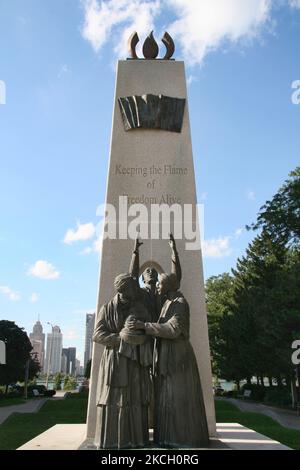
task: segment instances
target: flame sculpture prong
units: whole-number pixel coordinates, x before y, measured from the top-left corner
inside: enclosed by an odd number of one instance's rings
[[[131,56],[131,58],[135,59],[139,59],[138,58],[136,51],[136,47],[139,42],[139,37],[136,31],[130,37],[128,41],[128,44],[129,52]]]
[[[167,31],[166,33],[165,31],[164,37],[163,35],[162,41],[166,47],[167,51],[165,57],[164,55],[164,60],[170,60],[174,54],[175,50],[175,46],[174,42],[172,38]]]
[[[156,59],[159,53],[159,48],[152,31],[146,39],[143,45],[143,51],[144,59],[148,60],[152,60]],[[166,48],[166,53],[162,60],[170,60],[175,52],[175,45],[173,40],[169,33],[165,31],[164,37],[163,35],[162,41]],[[136,47],[140,40],[136,31],[130,37],[128,41],[128,47],[131,59],[139,60],[139,58],[136,51]]]
[[[159,50],[158,44],[157,43],[154,38],[153,34],[153,30],[148,37],[146,39],[143,46],[143,54],[145,58],[149,60],[154,59],[158,56]]]

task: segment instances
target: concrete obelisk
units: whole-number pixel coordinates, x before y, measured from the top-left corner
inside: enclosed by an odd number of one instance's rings
[[[118,208],[120,196],[127,196],[129,209],[133,204],[142,203],[150,210],[152,203],[178,204],[183,208],[186,204],[196,208],[197,199],[188,109],[187,101],[184,109],[182,127],[174,132],[167,130],[163,117],[159,117],[151,123],[146,119],[144,124],[140,122],[138,99],[144,99],[147,113],[147,99],[161,102],[161,96],[172,98],[171,104],[178,112],[183,99],[187,100],[185,70],[183,62],[166,59],[139,59],[119,61],[118,65],[114,109],[110,161],[107,188],[106,203]],[[191,318],[191,340],[197,359],[203,390],[210,435],[215,437],[216,431],[212,386],[212,380],[205,299],[201,247],[194,250],[187,249],[187,240],[184,236],[176,241],[182,267],[182,280],[181,289],[190,306]],[[117,239],[106,238],[103,242],[100,273],[98,304],[98,313],[101,306],[114,296],[114,279],[119,273],[128,272],[133,245],[133,240],[124,236],[125,220],[118,220],[117,225]],[[149,232],[149,240],[142,236],[144,244],[140,252],[141,262],[141,271],[148,265],[155,265],[160,272],[170,272],[170,252],[167,240],[157,239],[153,240]],[[94,343],[87,427],[87,438],[94,438],[97,424],[97,389],[99,369],[102,347]],[[120,98],[139,97],[131,99],[138,113],[126,128],[126,112],[122,114]],[[128,117],[133,112],[129,105]],[[142,119],[145,109],[140,108]]]

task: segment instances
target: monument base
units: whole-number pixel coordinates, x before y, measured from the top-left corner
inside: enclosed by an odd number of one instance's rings
[[[201,450],[291,450],[286,446],[265,436],[243,426],[237,423],[217,423],[217,438],[211,438],[209,447]],[[92,439],[86,439],[86,424],[61,424],[53,427],[22,446],[18,450],[48,450],[96,450]],[[153,451],[155,448],[151,448]]]

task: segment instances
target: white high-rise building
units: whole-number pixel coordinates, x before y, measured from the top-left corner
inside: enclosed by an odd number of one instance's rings
[[[59,326],[53,326],[52,329],[52,333],[47,333],[47,345],[46,358],[44,366],[44,372],[47,373],[54,374],[61,371],[62,351],[63,339],[63,335],[60,330]]]
[[[83,367],[81,365],[80,360],[76,358],[76,371],[75,375],[78,376],[79,376],[83,375],[84,371],[83,372]]]
[[[86,314],[86,325],[85,342],[84,363],[84,368],[85,368],[88,361],[92,358],[93,336],[94,329],[95,323],[95,313],[93,314]]]
[[[36,354],[38,362],[40,363],[41,369],[42,371],[44,366],[45,352],[45,334],[43,333],[43,329],[42,325],[40,321],[37,321],[33,327],[33,331],[29,336],[33,348],[32,352]]]

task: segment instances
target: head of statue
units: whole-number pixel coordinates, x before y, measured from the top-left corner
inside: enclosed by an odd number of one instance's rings
[[[145,285],[156,285],[158,281],[158,273],[155,268],[151,267],[149,267],[145,269],[142,275],[143,283],[144,281]]]
[[[180,284],[176,275],[177,274],[167,274],[163,273],[165,274],[161,274],[157,289],[159,294],[162,295],[166,295],[170,292],[174,292],[178,290],[180,286]]]
[[[135,279],[129,274],[119,274],[115,279],[114,286],[117,293],[120,294],[121,299],[125,301],[131,301],[136,299],[138,294],[138,288]]]

